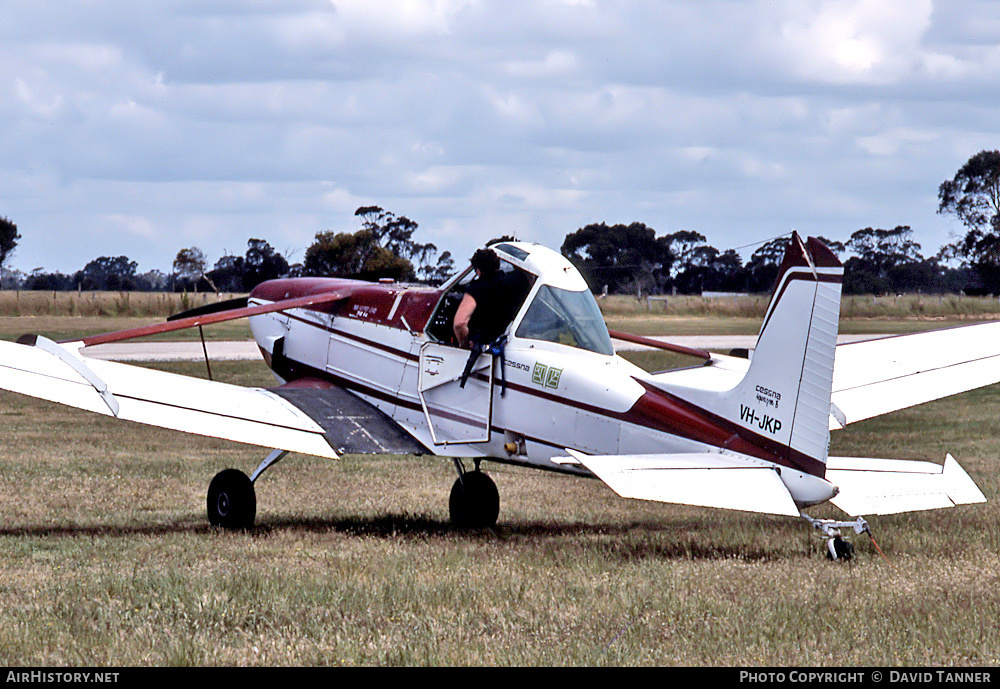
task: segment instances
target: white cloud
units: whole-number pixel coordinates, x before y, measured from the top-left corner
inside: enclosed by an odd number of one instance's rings
[[[450,32],[453,21],[458,14],[468,7],[475,4],[472,0],[396,0],[392,2],[372,2],[368,0],[331,0],[332,6],[343,21],[347,31],[362,31],[379,35],[410,36],[425,34],[446,34]]]
[[[894,127],[875,135],[858,137],[858,145],[865,151],[873,155],[885,157],[898,155],[904,147],[923,147],[935,141],[939,136],[936,132],[924,129],[918,129],[903,127]]]
[[[111,214],[105,217],[106,222],[117,227],[120,230],[129,234],[148,239],[154,238],[157,234],[157,230],[153,222],[147,218],[139,216],[133,216],[121,214]]]
[[[787,68],[803,78],[839,83],[889,83],[908,75],[920,53],[922,39],[931,25],[932,0],[906,0],[892,3],[879,0],[825,0],[818,3],[789,2],[784,7],[783,17],[778,18],[778,29],[775,46],[782,58],[788,61]]]
[[[541,60],[521,60],[509,61],[504,64],[504,69],[511,77],[527,79],[563,77],[570,75],[578,66],[578,61],[575,52],[566,50],[549,50]]]

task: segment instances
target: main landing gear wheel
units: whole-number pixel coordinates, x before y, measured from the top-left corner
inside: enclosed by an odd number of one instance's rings
[[[237,469],[225,469],[217,474],[210,483],[207,498],[207,508],[209,521],[214,526],[235,530],[251,528],[254,523],[256,511],[256,497],[253,483],[247,475]]]
[[[499,495],[495,484],[489,476],[478,470],[463,473],[455,482],[451,491],[449,505],[451,521],[456,527],[466,529],[491,528],[496,525],[499,513]]]

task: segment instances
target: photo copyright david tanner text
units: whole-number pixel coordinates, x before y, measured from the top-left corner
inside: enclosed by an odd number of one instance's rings
[[[929,683],[992,683],[992,670],[942,670],[936,669],[914,671],[892,670],[869,670],[861,671],[839,670],[826,670],[755,671],[741,670],[739,674],[739,682],[744,683],[829,683],[833,684],[866,683],[910,684]]]

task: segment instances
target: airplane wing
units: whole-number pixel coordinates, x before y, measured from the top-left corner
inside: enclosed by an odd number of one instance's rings
[[[838,487],[841,491],[831,502],[850,516],[887,514],[952,507],[956,505],[987,502],[985,496],[953,457],[948,453],[943,466],[920,461],[835,457],[828,457],[826,479]]]
[[[86,357],[79,353],[81,342],[60,345],[40,336],[17,343],[0,341],[0,388],[105,415],[159,427],[245,443],[332,458],[340,454],[389,453],[417,454],[427,450],[378,409],[347,391],[321,381],[301,380],[275,389],[249,388]]]
[[[259,388],[247,388],[113,362],[87,358],[78,353],[80,344],[60,345],[40,336],[24,343],[0,341],[0,388],[105,415],[155,426],[262,446],[333,458],[338,456],[324,436],[325,430],[307,415],[279,395]]]
[[[748,457],[744,458],[713,453],[591,456],[567,449],[573,460],[582,464],[622,497],[696,506],[722,508],[799,517],[800,513],[774,467]]]
[[[261,446],[333,458],[344,453],[418,453],[425,450],[378,409],[350,393],[319,381],[301,381],[272,390],[237,386],[86,357],[80,353],[81,347],[124,340],[269,312],[335,302],[346,298],[341,292],[330,292],[250,307],[233,307],[231,302],[189,312],[171,322],[87,337],[75,342],[57,343],[40,336],[25,336],[15,342],[0,341],[0,388],[113,417],[185,432]]]
[[[1000,323],[987,323],[838,345],[834,366],[830,428],[835,430],[857,421],[1000,382]]]

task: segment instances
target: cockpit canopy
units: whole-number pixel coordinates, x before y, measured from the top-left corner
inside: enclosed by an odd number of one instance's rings
[[[575,267],[561,254],[539,245],[519,242],[504,242],[491,247],[501,259],[502,270],[521,270],[529,276],[532,286],[514,318],[511,332],[514,338],[555,343],[610,356],[614,351],[605,322],[596,302],[585,281]],[[446,293],[438,307],[438,317],[445,313],[444,306],[452,304],[455,309],[472,275],[466,273],[455,277],[445,288]],[[449,334],[445,328],[436,328],[437,332],[430,333],[447,342]],[[447,320],[436,317],[435,322]]]
[[[603,316],[590,290],[574,291],[542,283],[521,316],[514,335],[519,338],[547,341],[583,349],[605,355],[615,354]]]

